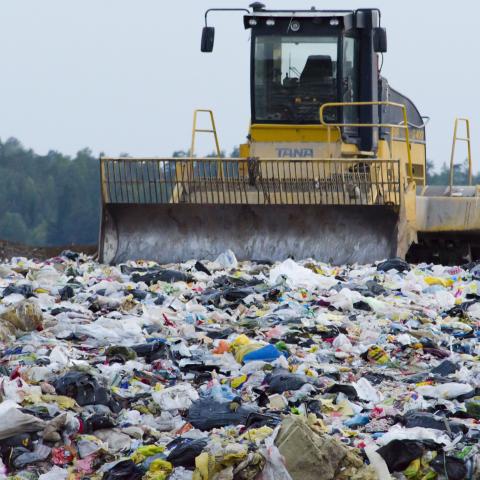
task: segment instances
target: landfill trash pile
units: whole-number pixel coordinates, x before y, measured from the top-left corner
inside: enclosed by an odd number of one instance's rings
[[[197,261],[165,266],[144,262],[132,262],[115,267],[98,264],[88,257],[65,251],[61,256],[42,263],[18,257],[0,265],[0,340],[2,349],[0,397],[0,478],[55,480],[74,479],[133,480],[292,480],[480,479],[480,376],[478,339],[480,320],[480,266],[448,267],[429,265],[412,266],[396,258],[373,265],[334,267],[312,261],[296,262],[290,259],[278,264],[238,262],[232,252],[225,252],[215,262]]]

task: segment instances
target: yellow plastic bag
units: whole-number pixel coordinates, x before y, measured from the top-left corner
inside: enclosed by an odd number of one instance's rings
[[[453,285],[454,281],[451,279],[447,279],[429,276],[428,276],[424,278],[425,283],[426,283],[431,286],[436,285],[442,286],[447,288]]]
[[[165,447],[156,445],[146,445],[138,448],[131,456],[132,461],[137,464],[141,463],[147,458],[162,452],[165,450]]]
[[[150,465],[148,472],[143,476],[143,480],[166,480],[173,470],[173,465],[169,462],[165,460],[159,459],[155,459]]]

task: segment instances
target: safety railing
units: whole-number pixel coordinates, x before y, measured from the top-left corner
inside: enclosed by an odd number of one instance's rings
[[[407,110],[405,105],[397,103],[385,101],[372,101],[370,102],[333,102],[323,104],[320,108],[320,123],[329,129],[332,128],[342,128],[346,127],[359,128],[385,128],[390,129],[390,155],[392,155],[393,149],[392,142],[394,129],[401,129],[405,131],[405,139],[407,154],[407,172],[409,180],[413,182],[413,169],[409,131],[409,126]],[[359,106],[386,106],[401,109],[403,114],[403,124],[376,123],[333,123],[325,121],[324,115],[325,109],[345,107],[356,107]]]
[[[294,159],[198,159],[194,158],[166,159],[101,158],[102,196],[105,204],[229,204],[252,205],[272,204],[277,205],[399,205],[402,199],[400,165],[399,160]]]
[[[451,154],[450,165],[450,176],[449,180],[450,194],[453,192],[454,174],[456,145],[458,141],[464,141],[467,145],[468,176],[468,180],[470,187],[472,184],[473,175],[472,168],[471,142],[470,129],[470,120],[467,118],[456,118],[455,120],[453,137]],[[465,131],[466,137],[458,137],[458,128],[461,121],[465,124],[466,133]]]
[[[213,111],[208,109],[195,109],[194,112],[193,117],[192,136],[190,152],[190,156],[194,158],[195,154],[196,138],[197,133],[207,133],[212,134],[214,139],[217,156],[220,158],[221,156],[221,152],[214,116]],[[212,128],[208,129],[198,128],[198,113],[207,113],[209,116],[211,127]]]

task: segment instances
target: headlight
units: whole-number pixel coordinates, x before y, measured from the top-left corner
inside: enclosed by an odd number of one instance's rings
[[[290,29],[294,32],[298,32],[300,29],[300,22],[296,20],[293,20],[290,24]]]

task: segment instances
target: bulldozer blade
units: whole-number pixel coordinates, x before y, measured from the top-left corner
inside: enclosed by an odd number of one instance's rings
[[[261,260],[280,261],[290,257],[298,260],[308,258],[335,264],[368,263],[402,254],[399,250],[399,210],[389,206],[334,206],[300,205],[176,205],[106,204],[103,209],[100,242],[100,260],[107,263],[116,264],[131,260],[152,260],[162,263],[181,262],[190,259],[214,259],[223,252],[230,248],[240,260]]]

